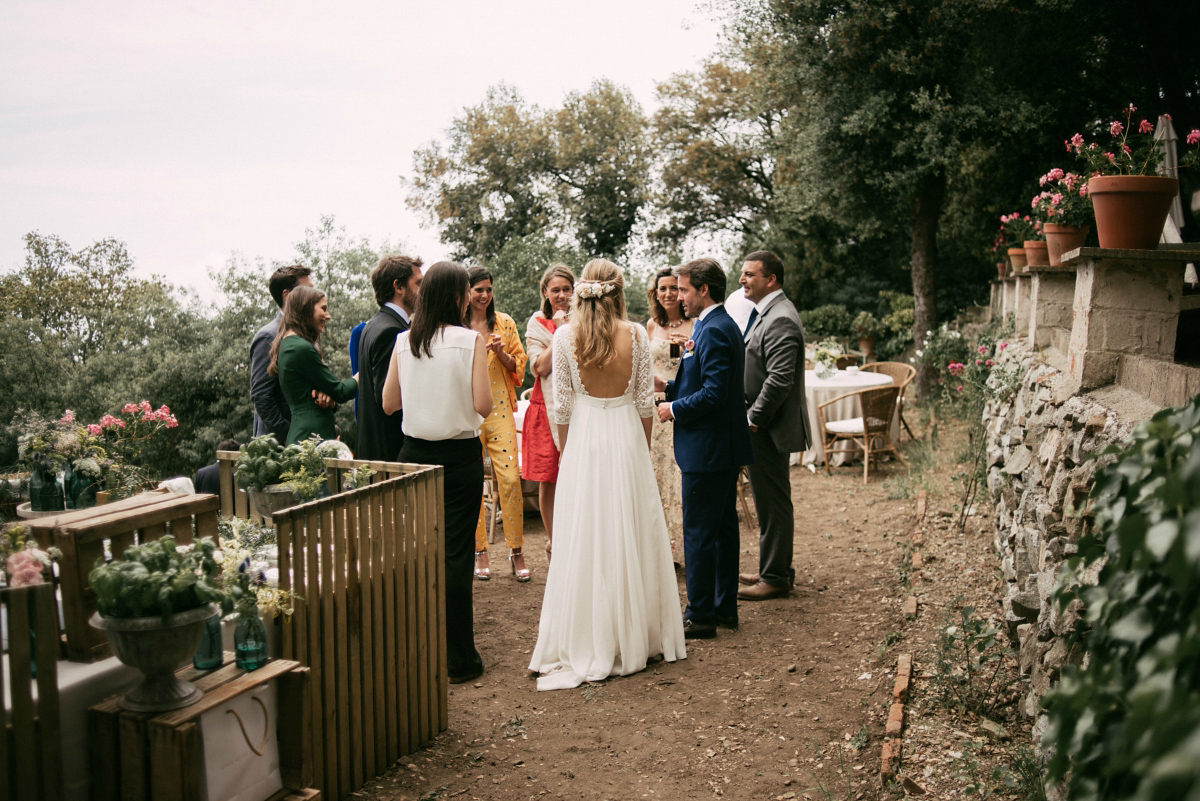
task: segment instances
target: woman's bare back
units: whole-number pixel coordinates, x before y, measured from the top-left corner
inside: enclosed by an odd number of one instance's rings
[[[627,323],[618,326],[614,336],[615,356],[601,368],[579,366],[579,377],[587,395],[597,398],[616,398],[624,394],[631,384],[633,368],[633,348],[634,342],[632,326]]]

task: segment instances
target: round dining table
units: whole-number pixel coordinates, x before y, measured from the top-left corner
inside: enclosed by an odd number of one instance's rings
[[[805,370],[805,392],[810,429],[814,440],[807,451],[802,454],[793,454],[792,464],[825,464],[824,438],[818,415],[818,406],[840,396],[866,389],[893,385],[892,377],[879,373],[860,370],[838,370],[830,378],[819,378],[813,370]],[[847,419],[861,416],[861,409],[857,398],[851,397],[840,401],[825,409],[826,421]],[[899,438],[899,408],[893,416],[889,434],[894,442]],[[838,454],[835,458],[834,465],[843,464],[848,454]]]

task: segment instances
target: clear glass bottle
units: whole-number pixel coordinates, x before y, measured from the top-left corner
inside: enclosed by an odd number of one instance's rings
[[[192,659],[194,667],[198,670],[211,670],[221,667],[223,660],[221,617],[220,613],[215,613],[205,621],[205,627],[201,642]]]
[[[240,609],[234,635],[236,663],[239,668],[250,671],[263,667],[268,661],[267,631],[256,606]]]

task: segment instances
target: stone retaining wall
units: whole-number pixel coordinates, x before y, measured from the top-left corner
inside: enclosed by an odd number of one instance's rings
[[[1020,671],[1029,681],[1020,712],[1037,720],[1034,737],[1039,737],[1045,719],[1039,715],[1038,699],[1057,681],[1064,661],[1080,656],[1067,653],[1064,637],[1077,622],[1077,611],[1069,607],[1062,615],[1049,599],[1063,561],[1075,552],[1087,521],[1071,511],[1082,505],[1097,469],[1115,458],[1088,459],[1112,443],[1126,443],[1137,420],[1127,420],[1102,399],[1104,393],[1076,394],[1078,383],[1016,341],[1003,353],[1003,361],[1019,361],[1022,378],[1018,392],[1011,402],[989,404],[983,412],[987,435],[987,488],[994,506],[995,541],[1008,591],[1003,603],[1008,636],[1020,649]],[[1083,581],[1094,580],[1100,569],[1097,565]]]

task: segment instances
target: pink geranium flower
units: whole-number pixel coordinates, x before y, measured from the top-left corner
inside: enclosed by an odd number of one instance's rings
[[[977,366],[981,366],[983,364],[983,360],[981,359],[977,359],[976,358],[975,363]]]
[[[988,368],[992,368],[995,364],[994,360],[990,359],[987,359],[985,363]]]
[[[981,354],[986,354],[988,351],[988,347],[982,345],[978,347],[978,352]]]
[[[69,425],[75,423],[75,413],[71,410],[67,409],[63,416],[59,421],[59,425]]]
[[[1120,121],[1115,121],[1111,123],[1109,130],[1111,135],[1115,137],[1120,135],[1124,130],[1124,126]]]
[[[121,410],[123,414],[136,414],[139,410],[137,405],[131,402],[124,405]]]
[[[151,404],[147,400],[143,400],[138,404],[138,408],[142,411],[148,413],[153,411]]]
[[[94,436],[98,436],[102,434],[102,429],[101,425],[97,424],[89,424],[87,427],[87,431],[89,435]]]
[[[1154,129],[1154,125],[1144,118],[1139,125],[1138,132],[1144,134],[1153,132]]]
[[[1200,129],[1194,129],[1187,135],[1186,140],[1187,144],[1192,145],[1200,144]]]
[[[998,350],[1002,350],[1006,348],[1008,344],[1005,340],[1004,342],[1000,342],[997,347]]]

